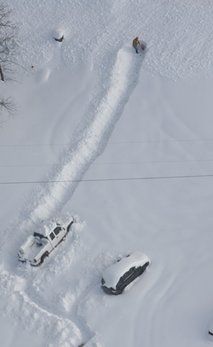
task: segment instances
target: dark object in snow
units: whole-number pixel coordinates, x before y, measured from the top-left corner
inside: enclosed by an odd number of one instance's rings
[[[140,45],[141,49],[144,51],[146,48],[146,43],[142,41],[141,40]]]
[[[213,331],[210,330],[208,331],[209,335],[213,336]]]
[[[144,254],[140,252],[133,252],[132,254],[125,256],[118,260],[104,271],[101,281],[101,286],[105,293],[109,294],[118,295],[122,293],[127,286],[131,283],[145,271],[147,267],[150,263],[150,259]]]
[[[1,81],[4,81],[4,76],[1,65],[0,66],[0,77]]]
[[[54,40],[58,42],[62,42],[64,39],[64,35],[63,35],[59,38],[55,38],[54,36]]]
[[[133,39],[132,45],[138,55],[138,52],[139,54],[138,47],[140,44],[139,38],[137,37]]]
[[[140,41],[138,37],[137,37],[133,39],[132,45],[135,50],[137,54],[142,50],[143,52],[146,48],[146,46],[145,42],[141,41]]]

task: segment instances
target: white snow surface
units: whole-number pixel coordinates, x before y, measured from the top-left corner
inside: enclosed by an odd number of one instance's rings
[[[1,317],[0,322],[1,347],[77,347],[83,344],[88,347],[210,347],[213,342],[208,332],[213,313],[213,282],[211,274],[213,234],[213,216],[212,212],[213,194],[213,141],[212,100],[213,38],[212,28],[213,4],[211,0],[103,0],[4,0],[12,10],[12,17],[19,27],[17,55],[14,67],[13,81],[0,84],[0,95],[14,99],[16,110],[13,115],[0,114],[0,300]],[[76,222],[73,226],[73,231],[51,254],[38,269],[18,263],[17,254],[20,247],[34,231],[39,230],[44,223],[74,214]],[[100,286],[102,274],[119,255],[132,253],[136,250],[146,252],[153,264],[146,270],[146,281],[138,281],[121,296],[112,297],[104,294]],[[147,54],[136,55],[131,46],[134,36],[140,36],[147,44]],[[54,37],[61,34],[65,36],[62,43],[55,42]]]
[[[146,263],[149,262],[150,264],[150,259],[144,254],[141,252],[136,251],[127,257],[124,257],[119,261],[113,264],[106,269],[103,273],[103,278],[105,282],[105,285],[110,288],[111,287],[115,289],[118,282],[121,276],[125,274],[131,267],[137,267],[142,266]]]

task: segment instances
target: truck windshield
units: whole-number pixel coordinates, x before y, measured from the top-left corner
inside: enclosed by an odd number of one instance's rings
[[[61,230],[61,227],[56,227],[54,230],[55,235],[58,235]]]

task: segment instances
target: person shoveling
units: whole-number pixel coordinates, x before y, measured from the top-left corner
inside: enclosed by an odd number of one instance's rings
[[[139,39],[137,36],[135,39],[134,37],[132,44],[137,54],[142,50],[143,52],[146,48],[146,46],[145,42],[144,42],[140,40]]]

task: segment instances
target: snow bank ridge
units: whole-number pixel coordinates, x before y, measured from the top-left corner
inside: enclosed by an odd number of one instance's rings
[[[99,105],[95,111],[95,115],[92,122],[87,128],[83,130],[81,140],[75,147],[70,149],[71,154],[59,171],[50,179],[53,181],[67,181],[65,182],[57,182],[49,184],[48,187],[43,187],[40,198],[31,214],[30,219],[35,222],[49,218],[67,202],[70,198],[79,181],[85,173],[90,165],[103,150],[118,119],[136,83],[138,76],[143,56],[138,56],[134,55],[131,49],[124,47],[118,51],[115,63],[111,73],[109,87],[105,95],[100,101]]]
[[[0,268],[0,285],[1,293],[4,297],[6,303],[10,301],[10,305],[6,307],[2,310],[10,316],[17,317],[17,321],[21,321],[22,324],[30,330],[36,327],[37,332],[48,333],[54,343],[56,342],[57,346],[73,347],[79,344],[82,340],[81,333],[76,325],[72,321],[68,319],[49,312],[33,301],[29,297],[25,292],[25,284],[24,280],[17,276],[12,275],[8,273],[2,268]]]

